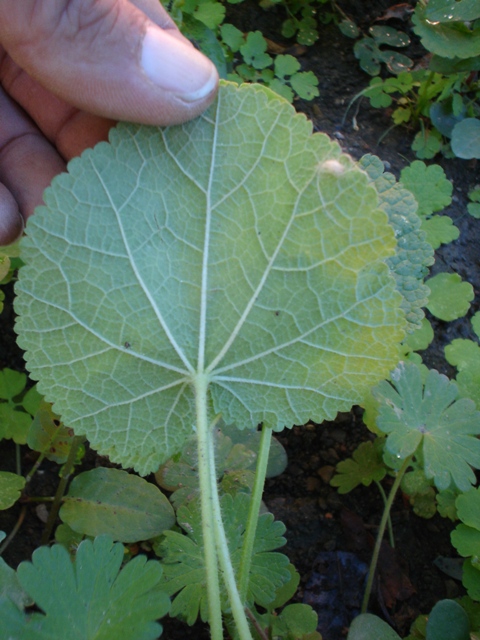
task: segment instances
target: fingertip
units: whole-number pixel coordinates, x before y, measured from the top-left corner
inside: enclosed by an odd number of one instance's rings
[[[214,64],[205,56],[191,45],[176,38],[167,31],[161,29],[154,25],[150,25],[146,30],[142,45],[141,60],[142,69],[151,82],[164,91],[171,93],[184,102],[191,103],[202,101],[213,95],[218,84],[218,73]]]
[[[12,195],[4,185],[0,184],[0,246],[5,246],[14,242],[20,237],[23,232],[24,226],[24,220],[19,210],[17,203]]]

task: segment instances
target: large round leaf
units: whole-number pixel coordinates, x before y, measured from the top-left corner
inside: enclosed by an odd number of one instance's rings
[[[180,448],[195,426],[195,397],[203,394],[200,382],[208,385],[209,405],[229,423],[248,428],[262,422],[276,429],[330,417],[361,401],[367,389],[395,365],[404,319],[399,307],[401,300],[384,260],[393,253],[395,241],[385,213],[377,207],[377,194],[364,173],[324,134],[312,134],[312,125],[272,92],[258,86],[222,85],[218,99],[203,116],[185,125],[164,129],[123,124],[112,132],[110,144],[103,143],[70,163],[68,173],[56,178],[44,197],[46,204],[30,219],[23,247],[24,266],[17,288],[18,333],[32,376],[67,425],[88,436],[93,446],[114,460],[147,474]]]

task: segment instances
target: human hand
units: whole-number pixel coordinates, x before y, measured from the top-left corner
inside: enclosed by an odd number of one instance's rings
[[[128,120],[146,124],[163,125],[179,124],[199,115],[213,100],[219,82],[215,66],[182,36],[158,0],[20,0],[0,0],[0,245],[12,242],[22,233],[24,222],[42,200],[42,193],[54,176],[63,171],[68,160],[107,137],[109,130],[116,120]]]

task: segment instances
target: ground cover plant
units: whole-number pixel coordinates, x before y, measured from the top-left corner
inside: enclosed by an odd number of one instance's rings
[[[455,383],[425,367],[419,356],[433,338],[432,326],[422,315],[425,307],[432,322],[452,322],[470,312],[474,288],[455,273],[438,271],[424,283],[434,252],[458,237],[458,229],[442,211],[451,202],[452,186],[439,166],[416,161],[402,171],[398,183],[376,156],[367,155],[356,165],[323,135],[311,135],[311,124],[267,90],[224,85],[217,105],[196,122],[164,132],[123,124],[110,141],[71,164],[69,175],[57,179],[29,228],[18,289],[19,333],[37,389],[22,374],[5,368],[0,375],[1,436],[38,453],[27,473],[1,472],[1,505],[6,509],[20,501],[25,513],[31,479],[45,460],[61,465],[60,480],[51,503],[42,544],[56,543],[39,549],[15,571],[0,561],[0,615],[8,638],[61,638],[73,619],[77,638],[158,638],[163,631],[158,620],[168,614],[193,625],[199,618],[210,623],[212,637],[319,639],[317,611],[302,603],[289,604],[301,577],[280,550],[289,531],[260,505],[264,480],[283,471],[287,456],[271,432],[312,420],[318,423],[355,403],[363,406],[372,436],[338,470],[332,481],[344,493],[375,482],[386,505],[379,527],[369,583],[375,574],[375,560],[396,496],[401,493],[420,517],[460,518],[451,540],[465,560],[462,579],[469,597],[455,601],[448,597],[415,622],[408,637],[439,640],[443,628],[463,640],[478,633],[478,530],[474,468],[478,468],[478,318],[472,315],[470,337],[452,340],[445,350],[447,361],[458,370]],[[368,612],[350,625],[349,639],[401,637],[386,622]],[[79,474],[75,470],[85,455],[84,436],[111,461]],[[51,577],[67,576],[69,599]],[[135,468],[150,481],[111,465]],[[2,550],[14,539],[16,526],[3,541]],[[388,533],[393,544],[397,534],[394,522]],[[211,164],[196,164],[197,157],[208,157]],[[93,225],[102,210],[104,226]],[[5,258],[17,260],[15,248]]]

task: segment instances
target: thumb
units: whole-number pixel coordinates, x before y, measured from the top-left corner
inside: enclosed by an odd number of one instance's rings
[[[218,81],[218,76],[214,64],[183,38],[157,0],[35,0],[0,0],[0,42],[11,58],[32,77],[66,102],[91,113],[119,120],[131,120],[147,124],[166,125],[179,123],[199,115],[214,98]]]

